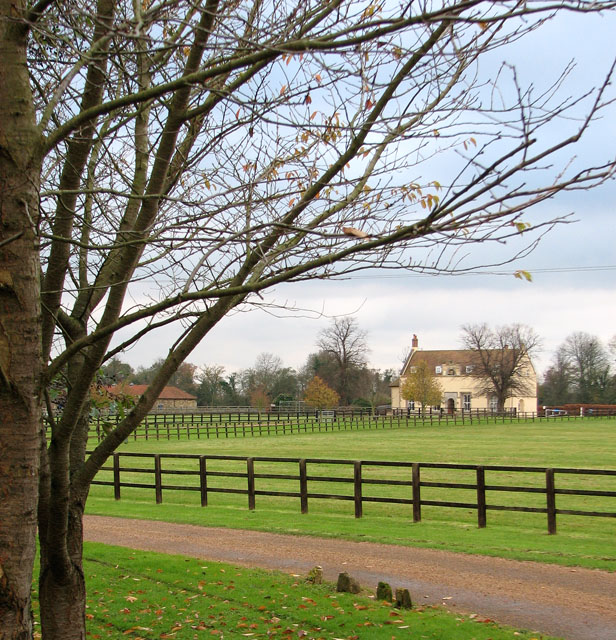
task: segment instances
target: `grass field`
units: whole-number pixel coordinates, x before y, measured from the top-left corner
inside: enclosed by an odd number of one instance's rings
[[[532,414],[528,416],[518,415],[463,412],[452,415],[436,412],[422,416],[417,414],[390,416],[383,415],[372,416],[367,413],[362,415],[339,415],[334,419],[320,418],[313,414],[282,415],[272,414],[211,414],[207,413],[189,414],[151,414],[133,432],[129,440],[135,441],[144,440],[209,439],[259,437],[277,435],[307,434],[353,430],[381,430],[430,426],[465,426],[518,424],[526,422],[539,426],[543,423],[568,422],[584,423],[601,418],[566,415],[546,417]],[[100,426],[107,421],[112,428],[120,416],[101,417],[92,422],[89,435],[92,443],[104,436],[104,429]]]
[[[85,544],[84,555],[88,587],[87,616],[88,638],[114,638],[191,640],[204,637],[292,638],[354,640],[365,638],[376,640],[393,640],[400,638],[475,640],[549,640],[546,636],[499,626],[479,616],[472,617],[452,614],[435,607],[419,607],[412,610],[398,610],[365,594],[337,594],[331,585],[308,585],[302,577],[236,567],[228,565],[96,544]]]
[[[475,510],[424,506],[422,523],[413,523],[410,505],[364,504],[364,518],[354,519],[352,502],[311,499],[308,514],[300,514],[298,498],[257,496],[256,510],[248,512],[245,495],[210,493],[209,507],[201,508],[198,492],[163,491],[163,504],[155,505],[153,489],[122,489],[122,500],[115,502],[112,487],[94,487],[88,502],[88,513],[167,520],[212,526],[223,526],[387,542],[393,543],[616,570],[616,519],[558,515],[558,535],[547,535],[545,514],[489,511],[487,528],[478,530]],[[472,464],[616,469],[616,424],[613,420],[590,420],[586,421],[464,426],[423,426],[412,429],[334,432],[291,436],[234,439],[131,442],[123,445],[121,451],[223,455],[325,458],[421,462],[466,463]],[[557,508],[616,511],[616,498],[558,495]],[[616,478],[583,477],[558,476],[558,487],[616,491]],[[545,506],[545,495],[488,492],[488,503]],[[500,473],[486,476],[487,483],[540,487],[545,480],[541,475]],[[467,489],[422,489],[422,499],[443,499],[472,502],[474,498]],[[437,482],[460,482],[460,472],[433,470],[422,478]],[[297,473],[297,465],[274,465],[256,467],[262,475]],[[245,473],[245,463],[208,463],[208,471],[221,470]],[[318,488],[332,493],[348,493],[353,487],[340,482]],[[164,476],[166,484],[195,484],[194,476]],[[153,484],[152,473],[134,472],[130,481]],[[323,468],[322,474],[353,477],[350,465],[346,471]],[[236,481],[245,484],[245,478],[220,478],[217,485],[231,488]],[[409,470],[386,471],[387,476],[408,480]],[[257,488],[273,487],[272,479],[257,479]],[[135,460],[130,466],[151,468],[151,461]],[[383,478],[385,470],[366,470],[375,479]],[[398,487],[396,495],[410,497],[408,487]],[[370,494],[377,496],[386,489],[375,484]],[[297,482],[289,481],[287,490],[297,490]],[[172,466],[181,470],[183,461],[175,461]]]

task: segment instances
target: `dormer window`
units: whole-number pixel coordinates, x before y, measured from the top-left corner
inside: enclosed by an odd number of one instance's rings
[[[410,373],[416,373],[417,371],[417,367],[415,366],[411,366],[410,369]]]
[[[438,365],[435,368],[435,373],[438,374],[442,374],[442,366]]]
[[[471,365],[466,365],[465,371],[467,372],[465,373],[472,373],[473,370],[473,366]]]
[[[451,368],[448,371],[448,375],[452,375],[452,376],[456,374],[455,369]]]

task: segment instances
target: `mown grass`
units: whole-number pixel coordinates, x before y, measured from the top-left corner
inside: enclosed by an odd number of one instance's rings
[[[357,459],[410,460],[429,462],[466,462],[478,464],[508,464],[571,467],[616,468],[616,419],[592,419],[571,421],[551,421],[520,423],[439,426],[426,424],[408,428],[385,430],[327,432],[251,438],[222,438],[206,440],[200,439],[129,441],[122,445],[121,451],[167,452],[174,453],[214,453],[224,455],[272,455],[306,457],[327,457]]]
[[[487,529],[478,529],[475,509],[424,507],[422,523],[412,523],[411,505],[364,503],[364,518],[354,519],[352,502],[310,499],[308,514],[299,514],[299,498],[256,496],[256,511],[248,511],[245,495],[210,493],[208,508],[200,508],[198,492],[163,490],[163,504],[154,505],[154,489],[122,489],[122,501],[114,501],[111,487],[93,487],[88,504],[88,513],[157,519],[195,524],[336,537],[428,547],[522,559],[616,570],[616,519],[558,515],[558,535],[547,536],[546,514],[488,511]],[[462,463],[473,464],[616,469],[616,422],[596,419],[586,421],[493,425],[423,427],[382,431],[340,432],[265,438],[136,442],[124,444],[121,451],[223,455],[264,456]],[[310,482],[309,491],[352,495],[352,467],[308,467],[311,475],[334,475],[350,482],[326,483]],[[616,491],[616,477],[557,475],[557,487]],[[557,508],[616,511],[616,497],[557,496]],[[538,487],[544,486],[543,474],[504,472],[486,472],[486,483]],[[488,491],[488,504],[545,506],[545,495]],[[422,488],[422,499],[474,502],[474,492],[462,489]],[[423,470],[422,479],[437,482],[473,482],[472,471]],[[410,470],[365,468],[364,478],[410,480]],[[297,475],[297,464],[256,463],[256,473]],[[364,495],[410,497],[410,487],[384,487],[376,484],[364,490]],[[256,488],[298,491],[297,481],[257,478]],[[245,474],[246,463],[208,461],[208,471],[222,470]],[[210,478],[210,486],[246,488],[246,478]],[[163,485],[197,485],[196,476],[163,475]],[[124,481],[154,484],[152,473],[121,474]],[[164,461],[165,470],[188,469],[187,461]],[[151,469],[152,461],[124,460],[122,465]],[[100,475],[110,480],[110,472]]]
[[[314,416],[281,416],[274,414],[227,415],[205,414],[161,414],[148,416],[131,435],[130,441],[211,439],[246,438],[322,433],[352,430],[357,431],[431,427],[436,426],[498,426],[524,424],[524,419],[509,415],[481,415],[459,414],[453,415],[436,413],[424,416],[413,415],[407,416],[338,416],[335,420],[319,419]],[[580,424],[601,419],[567,415],[559,416],[529,418],[527,422],[538,427],[554,423]],[[90,433],[92,444],[103,434],[100,426],[93,422]],[[118,416],[110,416],[109,425],[114,426]]]
[[[358,595],[336,593],[332,585],[309,585],[303,577],[238,567],[200,560],[88,543],[83,551],[87,578],[87,636],[93,639],[112,638],[193,640],[208,637],[231,638],[290,638],[356,640],[364,638],[390,640],[405,638],[473,640],[548,640],[548,636],[499,626],[479,616],[472,617],[453,614],[437,607],[417,607],[412,610],[398,610],[363,593]]]

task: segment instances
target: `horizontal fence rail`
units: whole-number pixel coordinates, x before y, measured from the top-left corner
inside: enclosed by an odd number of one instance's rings
[[[475,510],[479,529],[486,527],[488,511],[511,511],[546,514],[548,534],[556,534],[556,515],[568,515],[616,518],[616,502],[607,500],[616,497],[616,491],[603,488],[582,489],[578,486],[583,479],[616,477],[616,470],[483,465],[462,464],[301,458],[228,456],[218,455],[123,453],[115,452],[112,459],[112,465],[103,467],[92,484],[113,487],[115,500],[120,500],[123,487],[152,490],[157,504],[162,503],[165,491],[190,491],[199,493],[201,506],[207,507],[210,494],[221,493],[246,495],[248,509],[255,510],[258,497],[274,496],[298,499],[301,513],[308,513],[309,500],[321,499],[353,502],[355,518],[362,518],[365,503],[381,503],[409,505],[414,523],[422,521],[422,507],[427,506]],[[557,496],[595,496],[611,509],[595,510],[557,507]],[[542,496],[543,506],[530,506],[526,504],[500,504],[495,497],[505,492],[519,494],[538,494]],[[421,496],[424,489],[452,489],[467,492],[468,498],[460,500],[427,499]],[[535,485],[525,486],[518,482],[504,484],[488,480],[493,476],[506,473],[509,481],[517,474],[531,474]],[[445,470],[460,473],[460,481],[434,481],[424,478],[427,470]],[[281,473],[271,472],[278,465],[293,466],[297,471]],[[212,468],[213,463],[230,462],[235,470]],[[392,496],[391,489],[402,487],[406,497]],[[557,479],[570,479],[569,487],[558,487]],[[386,477],[377,478],[365,472],[375,470]],[[391,471],[401,471],[397,478],[386,475]],[[381,495],[373,495],[372,488],[381,488]],[[181,484],[179,478],[191,478],[192,482]],[[333,467],[337,475],[325,475]],[[351,490],[344,493],[344,486],[352,486]],[[132,474],[133,481],[123,479]],[[341,487],[340,491],[334,491],[331,487]],[[286,483],[283,488],[275,483]],[[289,490],[289,481],[295,486]],[[134,481],[135,473],[140,481]]]
[[[450,425],[499,424],[526,422],[552,423],[556,421],[580,421],[609,418],[616,421],[616,416],[593,416],[559,415],[546,416],[533,413],[492,413],[479,410],[457,412],[452,414],[435,412],[423,415],[417,413],[389,415],[372,415],[345,413],[326,415],[311,413],[283,414],[264,413],[264,414],[165,413],[151,414],[133,432],[130,437],[133,441],[142,440],[201,439],[251,437],[333,431],[407,428],[425,425]],[[89,438],[99,441],[104,438],[107,431],[118,423],[120,419],[117,415],[95,417],[91,423]]]

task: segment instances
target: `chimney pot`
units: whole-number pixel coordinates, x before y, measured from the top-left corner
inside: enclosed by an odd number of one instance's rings
[[[413,334],[412,343],[412,348],[417,349],[418,347],[418,339],[416,334]]]

